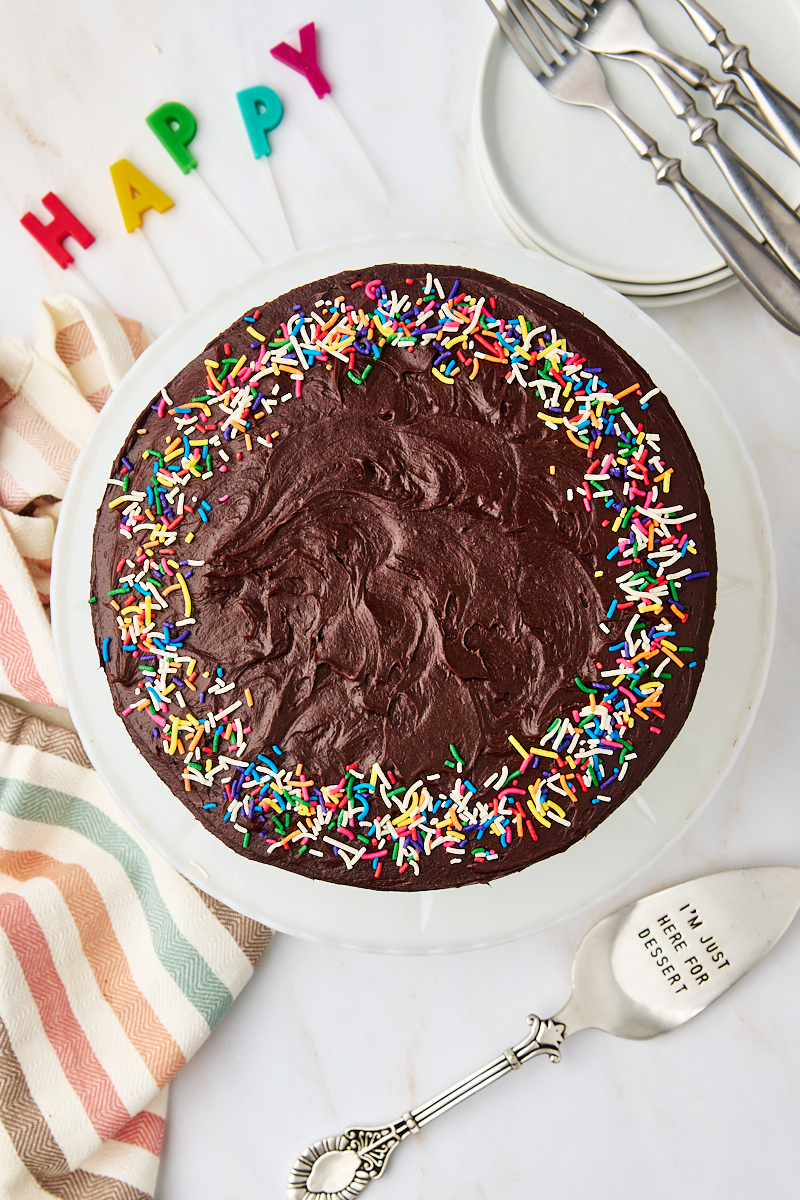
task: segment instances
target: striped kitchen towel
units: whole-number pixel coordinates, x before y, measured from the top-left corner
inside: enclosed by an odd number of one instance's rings
[[[149,340],[139,323],[118,317],[100,307],[60,295],[42,301],[38,336],[32,349],[14,335],[0,342],[0,693],[40,704],[64,706],[65,700],[58,675],[48,617],[42,605],[48,603],[50,559],[59,506],[78,452],[100,407]]]
[[[23,713],[0,699],[0,1197],[12,1200],[57,1197],[67,1200],[148,1200],[154,1192],[166,1111],[167,1085],[214,1028],[252,974],[272,932],[202,893],[171,867],[140,837],[93,771],[75,732]],[[0,693],[51,708],[62,700],[47,614],[49,561],[58,505],[78,449],[93,416],[144,342],[140,326],[61,296],[44,304],[42,332],[33,351],[9,338],[0,351]]]

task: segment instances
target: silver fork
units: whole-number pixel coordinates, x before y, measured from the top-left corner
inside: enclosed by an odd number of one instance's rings
[[[638,10],[630,0],[595,0],[594,4],[578,0],[546,0],[539,6],[562,32],[596,53],[615,55],[637,53],[645,54],[668,67],[685,83],[696,90],[703,90],[711,96],[715,109],[727,108],[736,112],[786,154],[787,146],[764,118],[757,104],[740,93],[733,79],[718,81],[702,66],[662,46],[648,31]]]
[[[717,121],[699,113],[690,94],[672,77],[660,63],[642,54],[617,55],[622,60],[635,62],[649,75],[676,116],[685,122],[689,129],[692,143],[708,151],[751,220],[793,274],[800,279],[800,218],[775,190],[728,145],[720,135]]]
[[[723,210],[684,178],[679,159],[663,156],[655,141],[616,105],[608,93],[602,69],[595,56],[560,32],[549,39],[528,10],[522,10],[521,0],[509,0],[514,14],[500,9],[494,0],[487,1],[503,31],[525,65],[553,97],[567,103],[602,110],[614,121],[639,155],[652,163],[658,183],[672,188],[692,214],[706,235],[744,285],[775,318],[794,333],[800,334],[800,286],[781,264]]]
[[[800,109],[753,68],[749,60],[749,51],[745,45],[733,43],[728,37],[726,30],[707,10],[694,0],[678,0],[708,44],[715,46],[721,55],[723,68],[727,73],[736,75],[745,83],[770,126],[781,140],[793,158],[800,164]],[[570,11],[575,3],[571,0]]]
[[[674,79],[658,61],[644,54],[628,53],[607,56],[636,63],[649,75],[676,116],[684,121],[689,128],[692,142],[708,151],[725,177],[734,194],[755,225],[795,276],[800,277],[800,220],[792,209],[720,136],[717,122],[699,113],[690,94]],[[551,41],[557,38],[564,24],[557,25],[555,19],[558,10],[553,0],[524,0],[525,9],[531,10],[543,32],[549,33]]]

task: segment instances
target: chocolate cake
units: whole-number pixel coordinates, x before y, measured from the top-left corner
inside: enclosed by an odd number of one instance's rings
[[[461,267],[385,264],[315,281],[249,312],[211,343],[152,399],[125,441],[97,517],[92,572],[93,627],[116,709],[134,743],[161,779],[204,825],[240,855],[312,877],[371,889],[430,890],[492,880],[564,850],[591,833],[648,775],[680,731],[698,689],[713,622],[716,581],[714,530],[699,463],[667,399],[629,355],[582,315],[536,292]]]

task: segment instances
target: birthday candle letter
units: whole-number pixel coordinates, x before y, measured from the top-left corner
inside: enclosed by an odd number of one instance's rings
[[[177,102],[170,102],[162,105],[146,117],[146,122],[185,175],[198,166],[197,162],[187,147],[196,134],[197,128],[195,117],[185,105]]]
[[[65,269],[74,262],[74,258],[64,247],[62,243],[69,236],[73,237],[82,248],[88,248],[96,239],[75,216],[57,197],[54,193],[50,192],[42,198],[42,203],[53,216],[53,220],[45,226],[31,211],[27,213],[20,219],[22,224],[51,256],[61,268]]]
[[[162,105],[146,117],[147,124],[159,139],[172,158],[185,175],[190,175],[201,189],[218,214],[222,216],[235,235],[258,262],[262,264],[261,256],[200,174],[197,161],[187,147],[197,132],[196,118],[186,106],[178,102],[170,102]]]
[[[237,99],[254,154],[256,158],[270,155],[271,151],[267,135],[278,126],[283,116],[283,108],[280,99],[274,90],[264,86],[257,86],[237,92]]]
[[[127,231],[131,233],[142,225],[141,215],[152,208],[161,214],[173,206],[174,202],[150,180],[124,158],[109,167]]]
[[[300,51],[283,42],[273,47],[270,52],[277,60],[303,74],[314,90],[318,98],[322,98],[331,91],[331,86],[319,66],[317,56],[315,26],[312,22],[302,27],[299,32],[300,44]]]

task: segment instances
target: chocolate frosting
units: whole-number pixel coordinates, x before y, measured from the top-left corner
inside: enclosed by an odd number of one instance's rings
[[[205,565],[195,570],[192,585],[198,619],[186,643],[200,670],[224,669],[224,678],[257,698],[248,714],[250,753],[276,745],[313,780],[338,781],[351,763],[368,772],[374,762],[405,782],[440,772],[445,793],[458,772],[442,767],[454,743],[465,765],[459,772],[477,783],[506,764],[517,769],[508,736],[533,746],[557,716],[582,707],[588,697],[574,682],[599,680],[604,650],[622,638],[631,613],[605,616],[617,591],[606,555],[615,542],[605,508],[565,502],[567,492],[582,493],[587,456],[537,417],[543,405],[537,391],[506,382],[505,369],[486,364],[477,377],[445,386],[430,373],[436,349],[388,347],[363,383],[355,383],[344,364],[308,372],[301,393],[259,423],[279,435],[269,453],[259,446],[189,490],[212,509],[213,518],[197,537]],[[650,402],[645,427],[660,434],[661,457],[676,469],[671,499],[698,516],[691,528],[707,578],[694,580],[681,639],[691,644],[696,667],[675,672],[659,733],[637,721],[636,758],[609,803],[573,805],[568,828],[557,823],[538,839],[516,837],[495,862],[425,861],[419,875],[384,872],[377,881],[364,860],[348,872],[339,858],[268,852],[266,840],[254,837],[243,852],[241,833],[201,806],[207,795],[183,791],[181,758],[168,756],[139,713],[124,718],[128,732],[155,770],[197,817],[236,850],[280,867],[357,886],[429,889],[494,878],[564,849],[588,833],[644,779],[680,730],[695,697],[713,621],[716,570],[712,519],[696,457],[668,402],[660,394]],[[554,328],[594,366],[602,367],[611,392],[654,388],[646,373],[590,321],[555,301],[489,276],[451,267],[383,265],[317,282],[264,305],[258,327],[271,333],[297,305],[309,312],[319,298],[351,295],[350,280],[378,277],[390,288],[408,291],[405,278],[423,279],[430,268],[448,291],[457,277],[462,292],[496,297],[497,311]],[[221,361],[224,345],[252,357],[251,338],[240,321],[208,346],[166,388],[174,406],[205,393],[205,359]],[[98,641],[112,637],[109,683],[118,712],[131,705],[137,664],[117,647],[114,610],[100,602],[93,610]],[[92,590],[101,599],[115,586],[114,567],[121,555],[117,515],[102,505],[96,527]],[[122,450],[132,465],[132,488],[145,490],[153,468],[139,456],[160,426],[149,405]],[[621,480],[607,484],[621,498]]]

